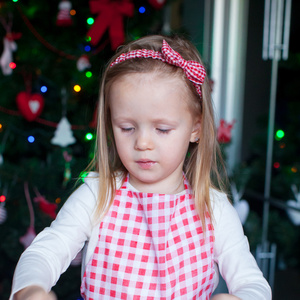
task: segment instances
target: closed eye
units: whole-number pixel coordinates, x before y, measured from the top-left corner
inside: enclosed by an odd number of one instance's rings
[[[124,128],[121,128],[121,131],[124,132],[130,132],[134,130],[134,128],[130,127],[126,128],[128,127]]]
[[[157,128],[156,130],[160,132],[158,133],[166,134],[170,132],[172,130],[170,129],[165,129]]]

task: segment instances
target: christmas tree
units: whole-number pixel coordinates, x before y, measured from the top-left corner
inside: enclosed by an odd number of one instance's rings
[[[291,27],[289,49],[289,55],[287,60],[280,60],[278,67],[277,92],[276,97],[275,123],[273,144],[271,190],[271,198],[269,219],[268,242],[277,244],[277,259],[279,268],[294,268],[299,270],[300,262],[300,253],[299,249],[300,233],[299,227],[300,223],[300,163],[299,159],[300,145],[300,137],[299,132],[300,120],[299,116],[300,106],[299,99],[300,95],[299,90],[299,58],[300,48],[297,39],[300,30],[298,14],[299,2],[293,2],[293,7],[291,17]],[[246,222],[245,230],[253,245],[260,243],[261,229],[258,224],[262,220],[257,216],[262,214],[261,210],[265,184],[266,167],[265,163],[266,157],[268,122],[269,115],[262,114],[257,121],[257,125],[260,130],[256,136],[250,143],[251,155],[245,163],[245,166],[250,170],[251,174],[247,183],[247,188],[256,194],[252,199],[250,192],[248,200],[252,200],[252,214],[247,225]],[[290,209],[296,207],[298,211]],[[260,194],[262,197],[255,197]],[[258,211],[258,215],[254,213]]]
[[[114,51],[120,44],[147,34],[162,33],[163,23],[163,7],[167,1],[96,0],[92,1],[77,0],[69,1],[12,0],[14,1],[0,1],[0,35],[3,39],[3,43],[0,47],[1,59],[0,86],[1,91],[0,102],[0,283],[0,299],[8,299],[14,269],[19,257],[35,235],[50,224],[63,204],[74,188],[76,180],[92,158],[95,124],[95,113],[101,72]],[[78,299],[80,282],[80,256],[75,260],[54,289],[59,299]]]

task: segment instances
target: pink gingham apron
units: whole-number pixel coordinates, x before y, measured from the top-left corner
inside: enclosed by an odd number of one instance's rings
[[[178,299],[209,299],[213,289],[213,277],[214,273],[213,262],[214,233],[210,218],[206,213],[206,235],[204,236],[201,222],[195,209],[194,201],[187,180],[184,181],[185,191],[176,195],[168,195],[136,192],[128,186],[128,175],[121,189],[116,191],[116,196],[107,214],[100,225],[98,243],[92,256],[86,267],[81,286],[81,292],[84,299],[89,300],[115,299],[146,300],[157,299],[161,300]]]

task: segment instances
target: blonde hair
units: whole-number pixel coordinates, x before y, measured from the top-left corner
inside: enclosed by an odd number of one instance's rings
[[[186,60],[192,60],[203,64],[196,48],[188,41],[178,37],[168,37],[157,35],[152,36],[147,36],[121,47],[109,62],[104,72],[101,83],[98,111],[97,137],[94,160],[90,164],[89,169],[95,169],[99,174],[99,192],[96,213],[97,220],[102,218],[112,203],[116,187],[116,180],[120,175],[122,181],[128,173],[119,158],[116,148],[111,126],[109,104],[107,99],[111,87],[114,82],[122,77],[132,73],[144,73],[157,72],[162,73],[168,76],[178,76],[186,82],[188,95],[191,101],[188,101],[191,106],[192,112],[201,119],[200,141],[199,144],[191,143],[186,158],[184,165],[184,171],[193,190],[197,209],[204,229],[205,231],[205,216],[206,210],[212,217],[212,209],[210,199],[210,188],[222,188],[222,182],[220,174],[218,170],[218,160],[223,166],[218,144],[217,142],[213,108],[210,95],[211,90],[207,76],[202,86],[202,96],[201,99],[194,86],[187,78],[182,69],[151,58],[136,58],[127,60],[112,67],[109,66],[120,54],[139,49],[149,49],[161,52],[162,42],[164,40]]]

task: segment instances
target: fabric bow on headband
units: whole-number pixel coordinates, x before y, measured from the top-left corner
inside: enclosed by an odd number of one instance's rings
[[[179,53],[172,49],[168,43],[163,39],[163,44],[161,52],[145,49],[132,50],[131,52],[123,53],[112,62],[110,66],[111,67],[126,60],[136,58],[148,58],[157,59],[167,63],[181,68],[185,73],[188,79],[192,82],[196,89],[201,98],[202,97],[201,86],[203,84],[206,74],[205,68],[199,63],[195,61],[189,60],[185,60]]]

